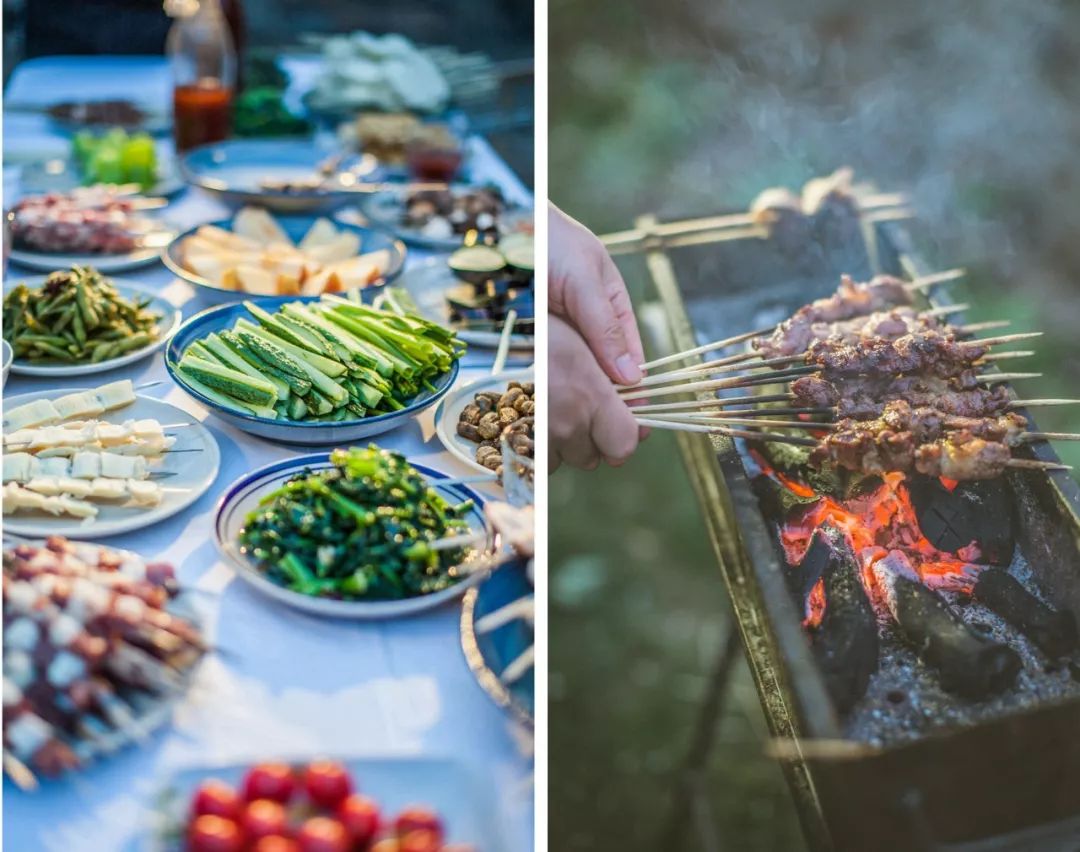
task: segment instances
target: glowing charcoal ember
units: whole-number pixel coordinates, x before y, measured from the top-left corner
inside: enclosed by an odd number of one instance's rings
[[[809,629],[813,650],[834,703],[840,713],[846,714],[865,693],[871,676],[878,666],[879,648],[877,618],[862,582],[860,569],[842,531],[824,525],[817,530],[808,553],[823,550],[827,554],[820,579],[815,583],[807,602],[808,615],[806,623]]]
[[[877,560],[872,567],[876,588],[906,639],[923,661],[935,669],[942,688],[968,700],[981,700],[1013,686],[1022,665],[1019,655],[1009,647],[977,635],[955,614],[938,594],[925,587],[904,555],[894,550],[884,558]]]
[[[1055,658],[1072,652],[1078,645],[1078,633],[1076,620],[1072,613],[1066,610],[1057,611],[1046,605],[1025,589],[1020,582],[1003,569],[993,568],[983,572],[974,586],[973,598],[1018,628],[1049,656]]]

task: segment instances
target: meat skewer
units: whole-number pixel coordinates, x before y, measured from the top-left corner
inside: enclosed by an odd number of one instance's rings
[[[834,322],[914,303],[912,292],[962,277],[966,270],[954,269],[906,282],[891,276],[878,276],[866,283],[857,284],[848,276],[843,276],[837,293],[804,306],[781,325],[744,333],[659,358],[641,365],[641,369],[646,370],[702,353],[725,348],[756,338],[776,333],[778,328],[786,326],[789,334],[795,335],[794,329],[805,327],[817,322]],[[788,354],[805,350],[805,343],[800,349],[794,341]]]
[[[4,551],[3,593],[4,609],[4,767],[21,786],[33,785],[35,774],[57,775],[80,766],[90,757],[145,733],[140,710],[173,696],[184,685],[184,675],[207,649],[195,625],[165,609],[178,592],[171,566],[145,562],[134,555],[54,537],[42,545],[23,544]]]

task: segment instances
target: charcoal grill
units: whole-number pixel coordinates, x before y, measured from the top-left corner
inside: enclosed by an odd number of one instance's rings
[[[775,534],[752,492],[746,456],[731,438],[679,432],[676,438],[704,517],[773,740],[768,746],[781,762],[809,845],[814,850],[1029,849],[1075,849],[1080,838],[1080,698],[1038,702],[993,719],[980,719],[891,744],[877,745],[849,737],[831,702],[784,579],[787,568],[775,544]],[[638,218],[634,229],[603,238],[613,255],[644,261],[658,297],[668,351],[679,351],[781,320],[803,303],[833,291],[842,272],[862,281],[879,272],[915,277],[932,271],[915,250],[908,228],[900,222],[863,222],[858,240],[793,252],[762,229],[720,216],[662,223],[654,215]],[[1080,616],[1080,487],[1064,472],[1013,471],[1006,477],[1019,518],[1018,547],[1050,604]],[[1031,446],[1032,457],[1057,462],[1052,446],[1044,443]],[[945,285],[929,294],[934,306],[953,304]]]

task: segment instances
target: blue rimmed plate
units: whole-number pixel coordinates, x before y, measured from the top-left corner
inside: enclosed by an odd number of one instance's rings
[[[533,595],[534,590],[527,577],[523,561],[517,560],[498,569],[476,589],[470,589],[464,598],[460,629],[462,645],[466,660],[481,686],[499,706],[509,709],[519,720],[531,726],[534,720],[535,706],[535,679],[533,669],[508,685],[501,677],[502,673],[534,643],[534,630],[531,622],[516,618],[488,632],[480,633],[475,629],[478,620],[518,600]]]
[[[468,575],[455,585],[434,593],[400,600],[348,601],[303,595],[288,589],[268,579],[252,560],[240,552],[238,541],[240,532],[249,513],[255,510],[264,497],[280,487],[291,477],[304,470],[317,471],[332,468],[329,453],[317,453],[267,465],[244,476],[229,487],[217,508],[214,528],[217,548],[242,579],[264,594],[290,606],[320,616],[356,619],[382,619],[409,615],[438,606],[460,596],[487,575],[482,570]],[[484,531],[483,498],[472,489],[460,484],[440,486],[439,480],[452,479],[447,473],[413,463],[414,468],[447,500],[456,503],[471,499],[474,505],[465,517],[471,530]]]
[[[334,226],[340,230],[355,233],[360,240],[360,252],[365,253],[385,250],[389,252],[391,260],[387,269],[379,281],[362,289],[361,293],[368,294],[368,302],[378,290],[391,282],[399,276],[404,266],[407,250],[402,241],[383,231],[334,220]],[[161,253],[161,260],[172,273],[212,294],[220,300],[235,300],[250,298],[252,294],[220,287],[183,266],[181,255],[184,240],[194,235],[200,228],[210,225],[232,232],[233,220],[222,220],[197,225],[175,236]],[[318,218],[314,216],[276,216],[275,220],[295,244],[299,243]]]
[[[190,344],[216,331],[231,328],[237,319],[248,315],[244,305],[238,302],[221,305],[205,310],[184,323],[169,340],[165,352],[165,366],[172,380],[191,396],[224,421],[242,431],[274,441],[307,445],[323,445],[348,443],[384,433],[402,425],[442,399],[456,380],[460,369],[459,362],[455,361],[447,373],[434,382],[435,392],[423,391],[402,410],[358,419],[329,422],[272,420],[224,407],[188,385],[178,370],[179,359]],[[309,302],[318,301],[317,297],[256,297],[253,302],[272,314],[282,305],[296,301]]]
[[[111,279],[121,296],[128,299],[149,299],[147,307],[161,314],[161,319],[158,326],[160,336],[145,347],[111,359],[97,362],[65,363],[61,362],[36,364],[17,360],[11,366],[12,372],[18,375],[59,378],[65,378],[104,372],[132,364],[156,352],[164,346],[169,337],[181,325],[182,312],[166,300],[157,292],[122,279]],[[18,285],[23,284],[34,290],[44,285],[48,276],[29,278],[10,277],[3,289],[5,297]]]
[[[291,213],[308,213],[335,208],[357,197],[357,193],[344,188],[297,191],[270,190],[264,187],[263,181],[285,182],[310,180],[331,152],[308,141],[273,139],[259,140],[233,140],[200,147],[189,152],[180,161],[180,170],[187,182],[208,192],[230,205],[256,204],[278,212]],[[353,171],[355,177],[367,177],[362,171]],[[368,164],[372,170],[377,164],[372,158]]]

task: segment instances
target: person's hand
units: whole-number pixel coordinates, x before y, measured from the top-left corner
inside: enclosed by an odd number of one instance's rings
[[[549,317],[549,371],[548,376],[550,460],[549,467],[553,471],[562,462],[588,470],[595,469],[602,459],[614,466],[622,464],[635,450],[639,441],[639,429],[630,409],[617,393],[616,387],[602,369],[596,357],[580,334],[557,316]]]
[[[549,313],[563,319],[578,331],[611,381],[621,384],[634,384],[642,378],[640,366],[644,361],[643,349],[628,293],[620,273],[600,240],[587,229],[553,205],[549,205]]]

